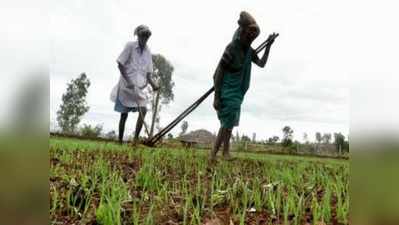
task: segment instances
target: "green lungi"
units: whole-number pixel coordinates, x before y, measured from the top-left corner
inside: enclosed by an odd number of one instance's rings
[[[232,72],[224,71],[223,79],[220,90],[220,95],[221,107],[218,111],[217,115],[223,128],[231,129],[235,126],[239,126],[241,107],[245,94],[249,88],[251,73],[252,52],[252,48],[249,48],[245,55],[243,61],[239,60],[240,61],[235,60],[234,64],[238,64],[242,68],[236,72]],[[237,42],[236,41],[232,54],[236,55],[235,59],[239,59],[238,55],[240,50]]]

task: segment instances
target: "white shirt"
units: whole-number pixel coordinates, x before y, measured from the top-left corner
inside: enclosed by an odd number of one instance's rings
[[[133,88],[127,88],[127,82],[121,75],[118,83],[113,89],[111,93],[111,99],[114,103],[117,97],[124,106],[129,107],[146,106],[148,103],[148,95],[144,89],[148,85],[147,78],[147,73],[152,73],[153,71],[152,55],[148,47],[145,47],[142,54],[137,40],[133,42],[129,42],[126,44],[124,49],[116,61],[120,63],[125,67],[127,77],[129,78],[135,87]],[[119,88],[119,94],[117,93]]]

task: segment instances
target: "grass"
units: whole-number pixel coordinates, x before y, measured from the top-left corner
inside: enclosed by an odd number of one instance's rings
[[[208,164],[207,151],[162,148],[150,149],[142,146],[134,150],[127,146],[122,146],[112,143],[62,138],[50,138],[50,217],[52,224],[70,224],[80,222],[80,224],[176,224],[199,225],[216,218],[225,223],[242,224],[348,224],[349,202],[348,184],[349,174],[349,164],[347,160],[327,159],[311,157],[262,154],[239,152],[234,155],[238,158],[232,162],[220,161],[215,165]]]

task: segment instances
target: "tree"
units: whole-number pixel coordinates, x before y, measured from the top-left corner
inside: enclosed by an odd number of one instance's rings
[[[270,137],[267,141],[268,143],[273,144],[277,143],[279,139],[279,137],[277,136],[272,136],[274,137]]]
[[[294,131],[288,126],[286,126],[282,129],[283,133],[283,137],[282,142],[283,146],[290,146],[292,143],[293,135]]]
[[[325,133],[324,135],[323,133],[322,139],[325,144],[329,144],[331,140],[332,136],[331,133]]]
[[[308,135],[306,132],[303,134],[303,139],[306,144],[310,143],[309,142]]]
[[[322,140],[322,136],[320,132],[316,132],[315,137],[317,142],[320,144]]]
[[[57,112],[57,121],[63,133],[75,133],[77,126],[80,122],[81,118],[89,109],[89,107],[86,102],[86,97],[90,83],[90,82],[85,73],[83,73],[76,79],[72,79],[70,83],[67,84],[67,88],[66,92],[62,96],[62,103],[59,110]]]
[[[342,150],[344,149],[345,141],[345,136],[340,133],[334,133],[334,144],[336,145],[336,149],[338,153],[338,154],[342,154]]]
[[[231,140],[234,144],[236,141],[235,134],[234,136],[232,133],[231,138]],[[218,135],[213,134],[216,136]]]
[[[253,143],[256,143],[256,133],[253,133],[252,140]]]
[[[180,136],[185,134],[188,128],[188,122],[187,121],[183,121],[181,126],[181,130],[182,130],[180,134]]]
[[[151,101],[151,108],[153,113],[152,116],[152,120],[150,130],[150,137],[153,136],[155,124],[158,124],[159,129],[160,116],[159,112],[161,111],[161,105],[166,105],[173,101],[174,97],[173,88],[175,84],[172,80],[172,76],[174,69],[170,62],[166,58],[160,54],[152,54],[153,68],[154,66],[153,77],[154,81],[158,84],[160,88],[157,92],[151,91],[152,100]]]
[[[241,141],[244,142],[250,142],[251,140],[248,136],[244,135],[241,137]]]
[[[235,140],[236,142],[240,142],[240,136],[238,131],[236,131],[236,135]]]
[[[174,134],[168,133],[167,137],[168,135],[168,139],[173,139],[173,135]]]

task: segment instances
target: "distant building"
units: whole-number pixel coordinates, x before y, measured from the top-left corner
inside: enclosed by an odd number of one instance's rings
[[[190,148],[195,146],[196,147],[208,147],[212,146],[216,138],[216,136],[210,132],[204,129],[200,129],[181,136],[177,138],[185,147]]]

